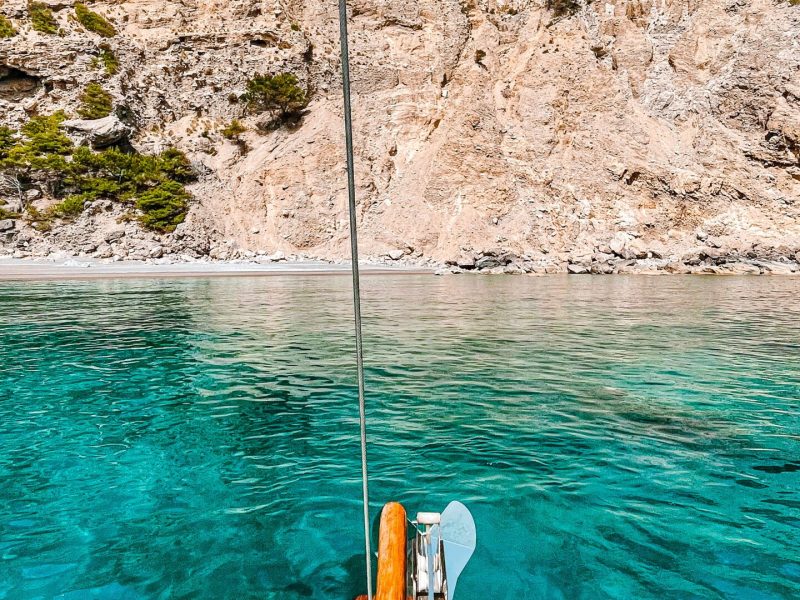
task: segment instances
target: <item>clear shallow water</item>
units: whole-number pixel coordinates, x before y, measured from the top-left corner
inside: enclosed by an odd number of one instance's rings
[[[403,501],[410,510],[441,510],[450,499],[462,499],[474,512],[479,530],[479,548],[460,581],[458,599],[730,598],[753,600],[800,597],[800,280],[755,278],[448,278],[375,276],[364,280],[373,512],[388,498]],[[257,598],[349,600],[363,589],[361,568],[360,491],[349,289],[347,277],[274,277],[258,279],[120,281],[0,284],[0,598]]]

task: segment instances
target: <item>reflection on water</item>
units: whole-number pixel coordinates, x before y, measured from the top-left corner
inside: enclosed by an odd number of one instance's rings
[[[459,582],[459,600],[521,598],[794,598],[800,596],[800,330],[799,279],[642,278],[374,277],[364,281],[372,497],[376,514],[384,500],[398,499],[410,510],[440,510],[453,498],[469,504],[480,530],[478,551]],[[362,590],[359,461],[348,278],[274,277],[258,279],[111,281],[1,284],[0,293],[0,598],[214,598],[349,599]]]

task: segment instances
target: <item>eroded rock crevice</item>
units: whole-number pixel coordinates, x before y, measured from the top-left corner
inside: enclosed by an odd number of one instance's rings
[[[34,96],[42,85],[42,79],[35,75],[26,72],[16,67],[0,64],[0,99],[12,102],[18,102]]]

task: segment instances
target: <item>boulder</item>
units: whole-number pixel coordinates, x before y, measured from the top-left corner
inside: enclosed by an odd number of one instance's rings
[[[477,259],[474,264],[475,268],[481,270],[486,269],[490,269],[495,268],[501,265],[500,261],[497,257],[493,256],[488,256],[484,255]]]
[[[226,249],[218,246],[210,248],[209,254],[209,258],[213,260],[226,260],[228,257],[228,253]],[[272,262],[269,257],[265,256],[264,257],[260,257],[258,262],[262,264]]]
[[[687,252],[683,254],[680,260],[687,266],[696,266],[702,262],[701,251],[693,250]]]
[[[474,268],[486,270],[508,265],[518,260],[518,255],[514,253],[498,249],[492,249],[479,252],[475,255],[475,261]]]
[[[114,229],[106,233],[104,240],[109,243],[117,241],[124,237],[126,232],[124,228],[117,228],[119,229]]]
[[[642,260],[648,258],[648,250],[645,244],[639,239],[633,239],[628,245],[623,253],[622,257],[629,260],[632,259],[637,259]]]
[[[182,222],[183,223],[178,224],[173,232],[173,236],[175,240],[180,240],[186,237],[188,227],[186,223]],[[228,245],[238,248],[238,244],[236,244],[235,240],[228,240]]]
[[[676,262],[670,262],[663,267],[663,270],[669,273],[676,274],[685,274],[690,272],[690,268],[686,265],[684,263],[675,261]]]
[[[16,225],[15,221],[11,219],[0,220],[0,232],[9,231],[15,229]]]
[[[773,261],[756,261],[755,264],[763,269],[766,273],[776,275],[788,275],[796,272],[798,267],[794,264],[786,264]]]
[[[591,270],[584,264],[574,263],[570,263],[567,268],[568,274],[588,274]]]
[[[456,264],[459,268],[469,270],[475,268],[475,261],[474,257],[467,255],[462,255],[457,259]]]
[[[626,241],[624,238],[617,236],[611,240],[608,244],[608,248],[611,253],[626,259]]]
[[[726,269],[733,274],[752,275],[757,275],[761,272],[760,268],[754,265],[746,263],[734,263],[726,265]]]
[[[597,263],[610,261],[614,259],[614,255],[610,253],[606,253],[597,251],[599,252],[594,253],[591,258],[592,262],[597,262]]]
[[[590,269],[590,273],[593,274],[603,275],[612,274],[614,270],[614,266],[610,264],[606,263],[593,263]]]
[[[132,129],[123,123],[114,114],[100,119],[88,120],[75,119],[63,121],[63,127],[71,133],[76,142],[82,145],[90,145],[94,148],[102,148],[116,143],[126,139],[131,135]]]
[[[506,252],[498,256],[501,260],[501,264],[505,265],[509,265],[516,262],[520,260],[520,257],[516,253],[510,252]]]
[[[703,249],[701,252],[700,250],[699,256],[701,260],[717,264],[723,262],[725,257],[727,253],[723,250],[717,247],[711,247]]]

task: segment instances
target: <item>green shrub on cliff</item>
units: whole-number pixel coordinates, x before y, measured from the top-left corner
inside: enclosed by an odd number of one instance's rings
[[[99,55],[94,57],[91,62],[92,68],[98,69],[102,68],[106,76],[114,76],[118,71],[119,67],[119,63],[115,55],[111,49],[102,49]]]
[[[14,37],[17,33],[10,20],[4,15],[0,15],[0,38],[7,38]]]
[[[79,216],[84,211],[84,202],[87,200],[81,195],[70,195],[62,201],[50,207],[46,214],[48,216],[69,219]]]
[[[133,203],[141,212],[139,220],[145,227],[159,231],[170,231],[183,220],[188,209],[188,202],[191,197],[183,185],[193,181],[196,177],[186,156],[176,149],[170,148],[158,155],[144,155],[127,153],[115,148],[107,149],[97,153],[83,146],[75,150],[72,163],[66,174],[65,184],[81,196],[83,201],[105,198],[124,203]]]
[[[0,167],[15,167],[19,169],[38,170],[47,168],[71,153],[73,145],[71,141],[59,128],[65,117],[64,113],[60,111],[52,115],[32,117],[20,130],[21,135],[13,134],[13,143],[4,152]]]
[[[176,148],[169,148],[155,157],[157,159],[154,167],[168,179],[183,183],[188,183],[196,180],[196,174],[185,154]]]
[[[99,14],[89,9],[84,3],[77,2],[74,7],[76,20],[87,30],[103,37],[109,38],[114,36],[118,33],[115,28],[109,21]]]
[[[53,218],[73,218],[81,214],[85,202],[100,199],[107,199],[137,208],[139,212],[138,218],[144,227],[159,231],[170,231],[184,219],[191,196],[183,185],[197,179],[186,156],[176,149],[170,148],[157,155],[145,155],[125,152],[117,148],[109,148],[97,151],[87,147],[76,147],[60,128],[65,116],[62,112],[54,115],[33,117],[18,132],[6,127],[0,127],[0,174],[17,183],[20,189],[38,188],[46,190],[49,196],[60,201],[45,213],[29,208],[29,218],[46,227]]]
[[[187,202],[191,197],[182,185],[174,181],[164,181],[157,186],[140,194],[136,201],[136,208],[140,210],[142,214],[139,220],[144,226],[154,230],[171,231],[184,220],[187,210]]]
[[[68,154],[72,147],[72,142],[63,132],[60,128],[61,123],[67,118],[63,111],[59,111],[51,115],[45,115],[32,117],[22,127],[20,131],[34,152],[40,155],[49,154]]]
[[[196,177],[185,155],[172,147],[157,155],[147,155],[124,152],[116,148],[110,148],[97,152],[85,147],[75,149],[72,158],[72,162],[65,178],[66,184],[80,193],[88,194],[94,198],[104,197],[114,200],[127,201],[141,192],[168,181],[173,181],[180,184],[191,182]]]
[[[28,5],[28,10],[31,21],[32,28],[39,32],[49,34],[54,34],[58,33],[58,25],[55,19],[52,11],[46,4],[39,2],[30,2]]]
[[[111,95],[103,89],[101,85],[93,82],[87,85],[81,97],[81,106],[77,111],[80,116],[85,119],[99,119],[110,115],[113,107],[113,103]]]
[[[247,128],[238,120],[234,119],[234,120],[220,131],[225,138],[231,140],[237,140],[241,134],[247,131]]]
[[[61,111],[53,115],[32,117],[19,131],[12,134],[10,146],[6,140],[0,159],[0,172],[6,181],[13,182],[15,187],[21,190],[30,187],[36,182],[54,196],[59,194],[62,183],[62,176],[68,164],[68,157],[72,150],[72,142],[60,131],[59,127],[65,116]],[[2,134],[8,140],[7,133]]]
[[[7,155],[8,151],[16,144],[16,132],[12,129],[6,126],[0,126],[0,160],[4,159]]]
[[[110,46],[103,44],[100,48],[100,53],[98,59],[99,63],[102,64],[106,74],[110,76],[116,74],[119,69],[119,62],[114,52]]]
[[[307,92],[299,86],[299,79],[294,75],[287,72],[273,76],[269,75],[257,75],[247,82],[246,91],[244,98],[249,110],[253,112],[262,112],[266,111],[277,113],[279,117],[286,117],[302,111],[308,104]]]

